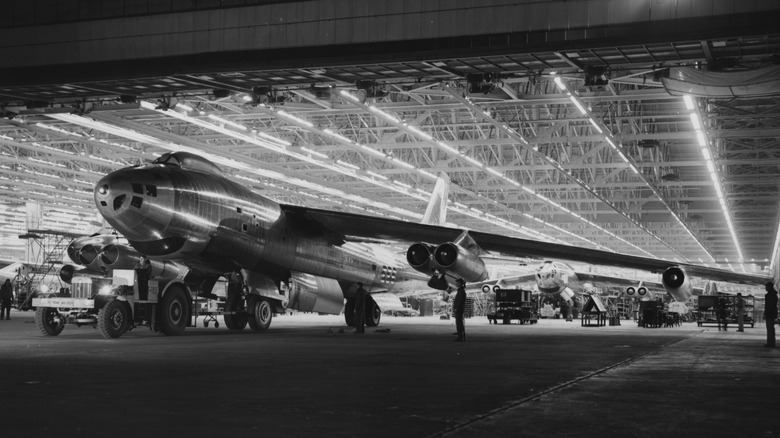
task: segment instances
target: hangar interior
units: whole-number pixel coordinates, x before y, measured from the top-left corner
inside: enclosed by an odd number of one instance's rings
[[[269,1],[61,2],[9,1],[0,23],[0,85],[0,214],[3,219],[0,246],[5,257],[23,258],[30,217],[42,217],[39,228],[88,234],[102,225],[93,202],[93,184],[110,171],[152,160],[165,152],[185,150],[203,154],[235,179],[277,202],[419,221],[437,178],[442,174],[451,180],[447,221],[470,229],[748,272],[777,272],[780,146],[780,32],[777,26],[780,7],[771,1],[621,1],[615,0],[519,2],[500,0],[451,2]]]

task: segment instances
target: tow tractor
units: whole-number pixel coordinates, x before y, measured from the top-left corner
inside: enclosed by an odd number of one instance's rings
[[[190,307],[189,289],[184,283],[150,281],[147,299],[139,300],[133,285],[112,285],[108,280],[74,279],[69,297],[56,294],[33,298],[32,303],[36,311],[35,317],[36,325],[43,335],[50,336],[59,335],[67,324],[79,326],[94,326],[105,338],[116,338],[140,325],[148,326],[152,331],[170,335],[180,334],[189,323]],[[165,291],[163,299],[158,301],[160,287]]]
[[[226,299],[213,294],[213,284],[207,288],[208,293],[196,294],[184,282],[177,280],[150,280],[148,290],[142,300],[137,289],[130,285],[111,285],[108,280],[84,279],[74,279],[70,296],[56,294],[33,298],[36,326],[44,336],[58,336],[64,329],[65,325],[94,326],[104,338],[117,338],[139,326],[147,326],[152,332],[167,335],[180,335],[187,326],[193,326],[193,317],[204,316],[204,327],[211,321],[216,322],[216,315],[222,315],[229,330],[243,330],[248,323],[254,331],[265,331],[270,325],[273,314],[283,310],[279,301],[244,291],[242,283],[226,282]],[[201,303],[205,299],[220,300],[220,306],[194,306],[193,303]]]
[[[538,322],[538,315],[534,310],[531,291],[516,289],[508,289],[494,288],[495,296],[495,312],[487,314],[487,319],[495,325],[499,319],[504,324],[510,324],[512,319],[517,319],[522,324],[534,324]]]

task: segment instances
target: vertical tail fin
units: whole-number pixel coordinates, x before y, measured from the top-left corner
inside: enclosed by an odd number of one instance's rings
[[[450,181],[448,176],[443,172],[441,172],[435,186],[422,221],[423,224],[436,225],[444,225],[446,222],[447,206],[447,201]]]

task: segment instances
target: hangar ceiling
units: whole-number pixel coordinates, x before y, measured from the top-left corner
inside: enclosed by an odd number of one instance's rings
[[[278,202],[419,220],[437,175],[443,172],[452,180],[448,219],[459,226],[632,254],[751,270],[760,269],[771,256],[778,224],[780,147],[780,94],[720,99],[697,97],[691,110],[682,97],[668,93],[660,81],[671,66],[723,66],[722,71],[749,69],[770,65],[780,50],[780,33],[711,40],[697,40],[505,54],[315,66],[269,70],[246,69],[28,86],[0,86],[5,116],[0,121],[0,197],[7,246],[26,230],[24,202],[43,204],[46,228],[85,232],[97,225],[91,187],[106,172],[151,160],[170,150],[204,151],[234,177]],[[690,114],[698,113],[725,199],[720,201]]]

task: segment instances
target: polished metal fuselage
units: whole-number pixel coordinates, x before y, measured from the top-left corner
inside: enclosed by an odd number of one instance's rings
[[[298,217],[288,218],[280,205],[215,172],[199,171],[161,164],[150,164],[111,172],[98,183],[95,190],[96,205],[109,224],[125,237],[134,248],[153,259],[179,261],[204,273],[219,274],[246,268],[284,281],[291,270],[348,282],[361,282],[375,290],[385,290],[398,293],[413,289],[423,289],[427,277],[407,267],[401,257],[379,245],[334,241],[339,236],[331,236],[317,223]]]

